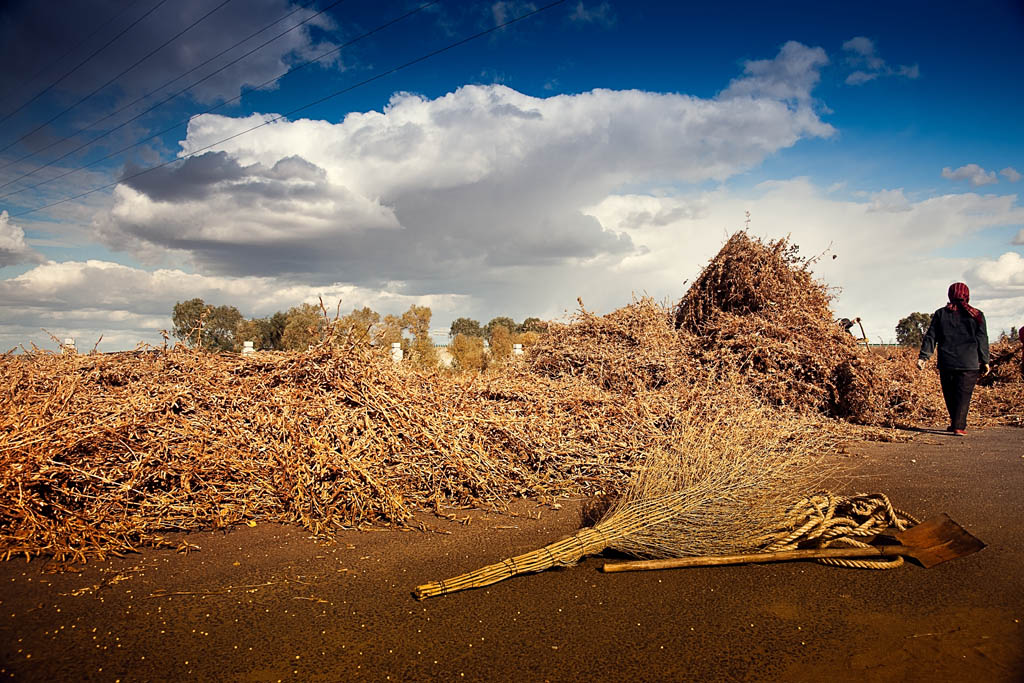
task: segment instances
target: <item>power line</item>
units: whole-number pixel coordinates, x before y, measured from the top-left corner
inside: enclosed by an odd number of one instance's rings
[[[60,55],[14,86],[9,88],[0,96],[0,100],[4,100],[17,89],[25,87],[41,74],[60,62],[66,57],[84,44],[90,39],[141,1],[142,0],[130,0],[121,10],[110,16],[107,20],[97,27],[89,34],[75,43]]]
[[[121,123],[115,127],[97,136],[62,155],[26,173],[0,185],[0,189],[7,187],[36,173],[90,146],[126,126],[221,72],[266,46],[300,27],[346,0],[337,0],[323,9],[217,69],[204,77],[192,83]],[[251,34],[247,37],[200,64],[98,120],[75,132],[80,133],[90,129],[207,64],[292,15],[312,5],[311,1]],[[57,140],[42,148],[0,166],[0,170],[34,156],[71,138],[68,136]]]
[[[95,193],[115,186],[127,180],[133,179],[183,160],[190,158],[219,145],[313,107],[427,60],[548,10],[567,1],[555,0],[554,1],[490,28],[485,29],[366,79],[272,118],[257,125],[193,151],[181,157],[167,161],[127,176],[123,176],[118,180],[60,200],[16,214],[10,214],[11,218],[19,217],[91,195]]]
[[[233,0],[222,0],[221,3],[188,26],[138,60],[115,76],[86,95],[70,106],[66,108],[24,135],[0,149],[0,154],[4,151],[38,131],[73,109],[124,75],[131,71],[140,64],[210,16]]]
[[[96,165],[176,129],[181,125],[186,124],[194,117],[210,113],[239,100],[246,94],[257,91],[266,86],[293,74],[314,63],[339,52],[343,49],[379,32],[441,1],[431,0],[423,4],[310,60],[293,67],[287,71],[242,92],[237,96],[212,107],[204,111],[179,121],[164,129],[93,161],[83,166],[69,170],[41,182],[12,191],[0,196],[0,200],[37,188]],[[142,116],[145,112],[123,123],[120,127]],[[51,162],[47,166],[69,156],[71,152]],[[5,187],[19,179],[16,179],[0,187]],[[215,72],[200,81],[213,76]],[[98,136],[94,142],[104,136]]]
[[[113,37],[103,45],[91,53],[77,65],[60,77],[19,107],[0,118],[0,124],[33,102],[80,68],[143,20],[161,6],[167,2],[167,0],[160,0],[157,4]]]

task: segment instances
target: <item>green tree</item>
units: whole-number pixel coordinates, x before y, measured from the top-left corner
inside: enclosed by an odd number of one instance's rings
[[[524,333],[534,332],[535,333],[545,333],[547,330],[547,323],[536,317],[527,317],[518,327],[517,332]]]
[[[931,317],[928,313],[915,312],[901,319],[897,324],[895,329],[897,343],[902,346],[911,347],[919,347],[923,340],[925,334],[931,321]]]
[[[484,333],[479,321],[470,318],[460,317],[453,321],[451,325],[449,335],[452,339],[460,334],[476,337],[483,337]]]
[[[205,318],[208,314],[208,308],[203,299],[199,298],[194,298],[183,302],[179,301],[175,305],[172,313],[173,335],[177,338],[192,346],[196,346],[201,341],[201,325],[205,323]]]
[[[493,338],[494,330],[498,327],[503,327],[510,333],[516,330],[517,326],[515,322],[512,318],[505,316],[500,316],[494,318],[488,322],[484,329],[485,337],[486,338],[493,343],[492,336]]]
[[[276,350],[284,350],[282,339],[285,328],[287,324],[287,314],[278,310],[271,316],[261,320],[266,348]]]
[[[214,351],[230,351],[235,349],[236,343],[235,334],[239,325],[245,319],[235,306],[214,306],[207,304],[199,297],[183,302],[177,302],[172,313],[172,320],[174,327],[174,336],[193,346],[198,346]]]
[[[287,319],[281,339],[282,346],[288,350],[303,351],[322,340],[326,322],[321,310],[318,306],[308,303],[304,303],[299,306],[291,308],[287,313]]]

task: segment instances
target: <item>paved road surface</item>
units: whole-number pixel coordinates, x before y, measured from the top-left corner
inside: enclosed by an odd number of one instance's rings
[[[568,502],[558,511],[524,505],[517,509],[541,519],[473,513],[469,524],[430,522],[450,534],[349,532],[331,546],[315,542],[299,530],[270,525],[188,537],[202,550],[185,555],[162,550],[96,564],[77,574],[46,574],[44,563],[13,561],[0,565],[0,679],[48,681],[63,680],[312,680],[571,680],[1024,681],[1024,529],[1020,516],[1024,479],[1024,429],[1002,428],[973,432],[965,439],[925,433],[907,444],[856,444],[847,456],[857,475],[846,492],[887,492],[899,506],[923,517],[944,511],[990,545],[983,552],[927,570],[911,565],[892,571],[857,571],[800,563],[606,575],[597,572],[601,560],[591,559],[574,568],[522,577],[484,589],[416,603],[409,595],[415,584],[445,578],[539,546],[573,531],[580,521],[580,503]]]

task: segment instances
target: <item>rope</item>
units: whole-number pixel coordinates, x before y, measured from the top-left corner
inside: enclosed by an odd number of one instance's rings
[[[764,548],[765,553],[805,548],[825,548],[840,545],[851,547],[869,547],[860,538],[875,536],[892,528],[902,532],[919,521],[911,515],[894,507],[885,494],[860,494],[850,497],[841,497],[828,492],[822,492],[801,500],[788,511],[785,517],[786,525],[794,530],[783,532]],[[820,558],[816,561],[826,565],[853,568],[881,570],[897,568],[904,563],[903,557],[873,560],[833,558]]]

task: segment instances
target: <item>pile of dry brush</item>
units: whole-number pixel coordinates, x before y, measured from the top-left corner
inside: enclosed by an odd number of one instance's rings
[[[0,558],[43,554],[70,562],[147,546],[169,545],[168,532],[220,528],[255,520],[295,523],[314,533],[368,525],[417,525],[416,512],[462,506],[497,507],[514,497],[574,496],[620,491],[652,453],[687,452],[694,477],[718,476],[744,458],[771,458],[785,451],[787,465],[766,481],[751,474],[746,483],[800,496],[813,490],[834,464],[819,458],[833,448],[843,432],[834,416],[876,426],[932,418],[942,413],[934,373],[917,373],[909,357],[870,355],[834,324],[827,292],[786,242],[764,244],[741,233],[728,242],[674,310],[643,299],[603,317],[582,310],[571,323],[555,326],[524,363],[503,366],[483,374],[409,370],[368,347],[323,345],[304,353],[240,355],[212,354],[180,347],[119,354],[56,354],[41,352],[0,355]],[[979,391],[978,404],[983,414],[1021,422],[1021,385],[1008,376]],[[746,465],[740,471],[756,473],[765,469]]]
[[[150,545],[167,545],[167,532],[220,528],[255,519],[294,523],[315,533],[368,524],[409,525],[416,511],[459,506],[495,506],[517,496],[587,495],[620,489],[649,453],[686,439],[696,418],[718,426],[695,447],[734,450],[741,444],[764,442],[768,419],[746,421],[760,409],[738,386],[728,401],[701,402],[695,393],[648,392],[628,402],[585,381],[543,379],[522,368],[508,368],[492,376],[408,371],[366,347],[323,347],[300,354],[216,355],[187,349],[106,355],[32,353],[0,357],[0,386],[4,386],[0,414],[0,557],[43,554],[70,561]],[[831,438],[790,420],[770,441],[784,447],[827,451]]]
[[[531,350],[534,371],[550,377],[584,377],[605,389],[630,392],[637,389],[671,391],[694,384],[715,386],[721,377],[736,376],[761,400],[805,416],[836,418],[856,424],[878,426],[916,426],[941,420],[945,413],[936,372],[916,370],[916,353],[897,348],[885,353],[868,350],[835,322],[829,289],[811,275],[812,260],[799,258],[795,247],[786,240],[765,243],[742,232],[733,235],[695,281],[683,298],[671,309],[644,298],[602,317],[581,309],[569,324],[552,326],[545,339]],[[1024,424],[1021,381],[1002,369],[977,390],[975,421]]]

